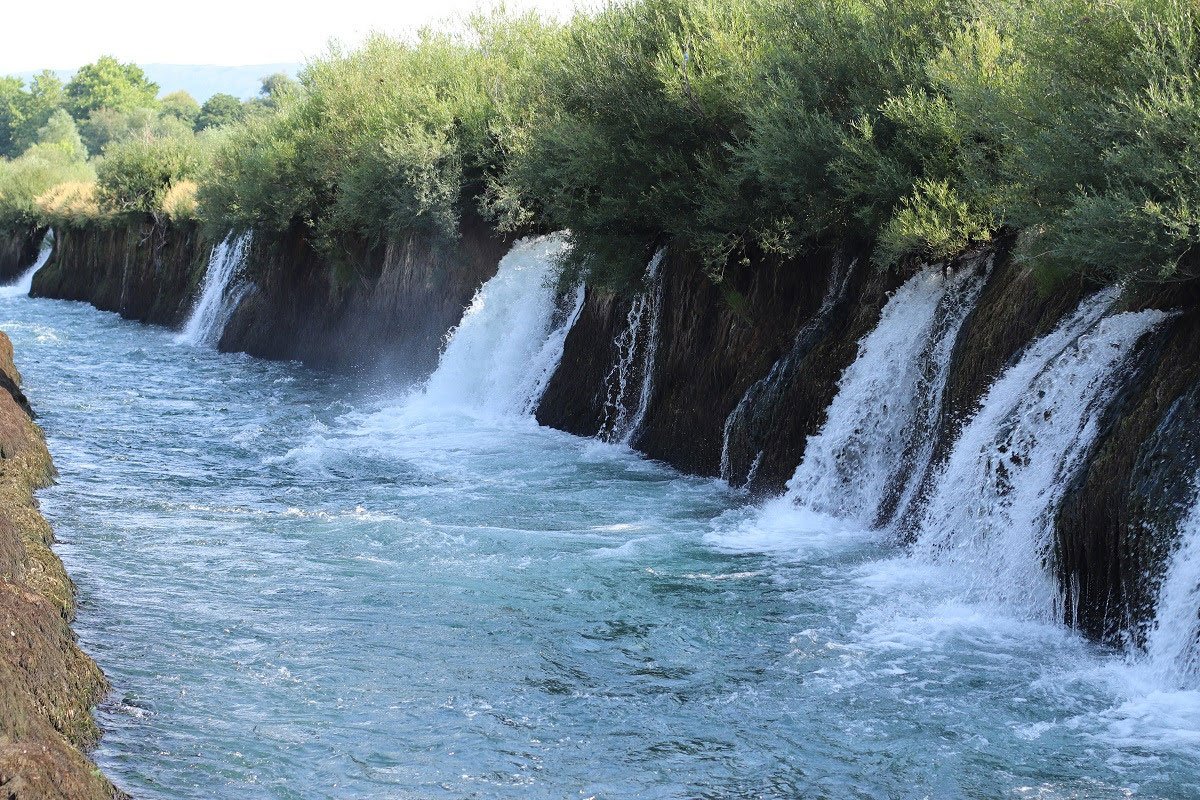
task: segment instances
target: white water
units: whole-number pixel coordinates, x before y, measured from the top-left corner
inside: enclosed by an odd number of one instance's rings
[[[504,416],[532,414],[561,358],[565,340],[582,306],[584,293],[582,285],[569,295],[563,308],[555,288],[556,264],[568,246],[565,235],[555,234],[518,241],[500,263],[496,274],[478,290],[460,323],[450,334],[437,368],[425,386],[423,398],[431,404]]]
[[[11,284],[0,287],[0,297],[12,297],[28,295],[31,289],[34,275],[46,264],[52,252],[52,248],[49,241],[44,241],[35,263],[23,273]]]
[[[624,329],[616,340],[617,360],[606,377],[604,417],[599,436],[604,440],[630,445],[641,427],[652,395],[654,366],[658,348],[663,288],[660,267],[666,251],[664,247],[657,251],[649,263],[647,273],[647,287],[631,304]],[[637,386],[636,405],[630,407],[632,389]]]
[[[1200,502],[1197,502],[1180,526],[1180,541],[1169,562],[1156,605],[1155,623],[1147,638],[1146,649],[1146,666],[1160,685],[1183,689],[1200,689]]]
[[[1116,376],[1138,339],[1167,316],[1160,311],[1106,315],[1120,291],[1115,287],[1087,299],[1057,330],[1031,345],[1019,361],[992,385],[976,414],[965,427],[938,477],[920,525],[914,556],[926,562],[951,565],[971,592],[1029,617],[1050,620],[1060,611],[1057,583],[1047,565],[1051,557],[1052,515],[1067,485],[1096,436],[1098,421],[1114,389]]]
[[[787,498],[811,510],[871,528],[894,482],[918,472],[911,463],[927,457],[934,427],[955,338],[982,287],[983,278],[966,270],[947,277],[940,268],[928,268],[908,280],[888,301],[874,330],[860,342],[857,360],[843,373],[822,430],[807,442],[804,460],[788,484]]]
[[[247,232],[236,236],[231,234],[213,249],[203,281],[200,296],[183,329],[176,338],[177,342],[199,346],[215,346],[219,340],[225,326],[248,290],[250,285],[244,281],[233,283],[247,256],[251,240],[251,233]]]

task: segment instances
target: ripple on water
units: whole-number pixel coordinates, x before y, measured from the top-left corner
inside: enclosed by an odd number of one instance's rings
[[[683,478],[625,449],[484,416],[434,412],[402,397],[381,400],[337,377],[171,344],[171,335],[75,304],[0,298],[0,308],[63,478],[40,496],[81,595],[77,632],[113,680],[115,691],[97,711],[107,733],[95,757],[122,786],[140,798],[373,797],[1037,798],[1200,797],[1200,703],[1195,692],[1161,693],[1142,680],[1138,666],[1041,620],[1021,619],[983,601],[955,574],[914,561],[881,536],[776,501],[754,508],[711,481]]]

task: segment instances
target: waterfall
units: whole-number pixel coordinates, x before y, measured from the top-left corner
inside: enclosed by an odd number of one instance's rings
[[[201,346],[215,346],[219,340],[224,328],[250,287],[246,281],[233,282],[235,277],[244,263],[249,251],[252,234],[248,232],[236,236],[232,233],[223,241],[213,248],[203,281],[200,296],[182,331],[176,338],[178,342]]]
[[[898,492],[897,482],[909,481],[921,459],[928,459],[932,446],[931,432],[937,417],[953,345],[962,324],[982,289],[983,277],[970,269],[947,275],[939,268],[927,268],[907,281],[888,301],[874,330],[860,342],[857,360],[841,376],[838,392],[828,409],[826,422],[819,433],[809,438],[804,459],[788,484],[787,497],[809,509],[873,528],[887,499]]]
[[[767,402],[772,402],[783,377],[791,373],[799,359],[809,352],[833,311],[845,295],[850,278],[857,263],[857,258],[847,262],[840,257],[833,259],[830,276],[819,308],[809,321],[797,334],[789,351],[776,361],[766,375],[750,385],[726,419],[723,428],[720,464],[720,478],[735,486],[730,450],[732,435],[739,427],[746,424],[747,414],[753,409]],[[749,484],[763,455],[761,449],[752,461],[751,469],[742,478],[741,485]]]
[[[1115,389],[1115,378],[1139,338],[1167,316],[1161,311],[1108,314],[1121,289],[1113,287],[1087,299],[1056,330],[1029,346],[1020,359],[993,384],[936,476],[931,495],[919,523],[914,558],[953,566],[972,590],[1032,617],[1051,617],[1060,601],[1056,579],[1047,565],[1052,557],[1052,518],[1066,486],[1086,456],[1097,433],[1098,421]]]
[[[647,266],[647,288],[631,303],[624,328],[615,341],[617,359],[605,380],[605,394],[604,415],[599,437],[607,441],[630,445],[641,427],[652,395],[654,368],[660,334],[660,321],[663,293],[663,283],[660,269],[666,250],[660,247]]]
[[[438,405],[478,410],[498,415],[527,415],[532,414],[561,358],[565,340],[583,305],[584,293],[582,285],[562,298],[555,288],[557,265],[568,244],[563,234],[519,240],[500,262],[497,273],[478,290],[458,326],[449,335],[437,368],[425,386],[424,399]]]
[[[52,248],[48,241],[44,241],[34,264],[24,272],[11,284],[0,287],[0,297],[8,297],[27,296],[31,289],[34,276],[47,262],[52,252]],[[46,239],[50,239],[53,234],[48,234]]]
[[[1174,689],[1200,689],[1200,501],[1197,501],[1179,526],[1180,541],[1170,559],[1157,599],[1154,625],[1147,636],[1145,663],[1157,684]]]

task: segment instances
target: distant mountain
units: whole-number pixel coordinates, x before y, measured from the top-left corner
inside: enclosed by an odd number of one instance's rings
[[[302,65],[294,63],[275,63],[269,64],[234,66],[153,64],[141,65],[149,78],[160,86],[160,95],[182,90],[186,91],[202,103],[214,94],[225,93],[244,99],[258,95],[262,78],[275,73],[282,72],[294,77]],[[75,70],[54,70],[63,81],[68,81]],[[16,73],[21,78],[28,82],[38,70]]]

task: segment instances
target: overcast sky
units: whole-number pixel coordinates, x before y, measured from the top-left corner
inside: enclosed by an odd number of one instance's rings
[[[331,37],[353,44],[372,30],[393,33],[497,3],[486,0],[444,0],[440,2],[393,0],[193,0],[58,0],[48,3],[22,1],[5,4],[0,59],[0,74],[44,68],[73,69],[104,54],[139,63],[239,65],[303,61],[324,51]],[[564,17],[575,7],[595,4],[570,0],[507,0],[508,9],[537,8]]]

